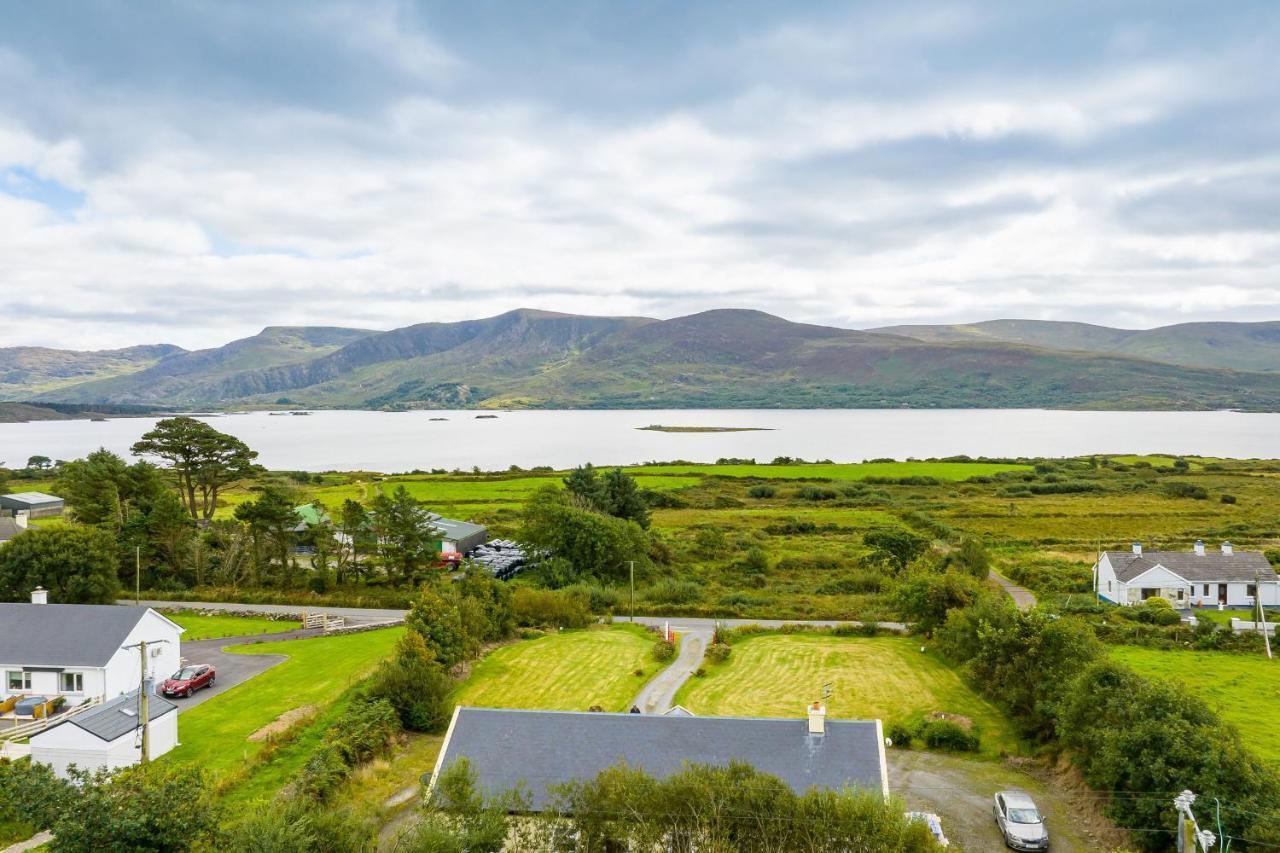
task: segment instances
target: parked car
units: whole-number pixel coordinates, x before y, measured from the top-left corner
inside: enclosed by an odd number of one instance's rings
[[[197,690],[206,687],[212,687],[216,677],[216,671],[214,667],[209,665],[187,665],[177,672],[163,683],[161,692],[166,696],[176,696],[189,697]]]
[[[1049,837],[1044,818],[1028,794],[1016,791],[1004,791],[994,794],[993,814],[995,821],[1003,836],[1006,845],[1014,850],[1025,851],[1041,851],[1049,849]]]

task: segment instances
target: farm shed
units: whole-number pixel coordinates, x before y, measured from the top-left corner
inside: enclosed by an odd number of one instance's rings
[[[32,762],[48,764],[59,777],[66,778],[68,765],[74,764],[80,769],[95,770],[100,768],[117,769],[139,763],[141,756],[140,699],[138,690],[134,690],[30,737]],[[148,758],[153,759],[165,754],[178,744],[177,706],[158,695],[151,695],[148,700],[149,738]]]
[[[30,518],[56,517],[63,514],[65,504],[64,500],[60,497],[39,492],[23,492],[0,495],[0,511],[6,511],[5,514],[10,515],[20,512],[27,512]]]
[[[889,795],[881,721],[825,720],[825,708],[809,709],[809,718],[710,717],[501,709],[456,707],[432,776],[432,783],[454,763],[465,756],[483,787],[492,792],[508,791],[523,782],[531,797],[533,811],[540,811],[549,805],[548,788],[568,781],[594,778],[600,771],[622,762],[662,779],[681,771],[686,763],[723,766],[736,759],[777,777],[799,794],[814,786],[836,790],[848,787],[865,788]]]
[[[442,555],[455,554],[463,555],[468,554],[487,540],[487,528],[481,525],[445,518],[431,512],[429,516],[431,523],[442,533],[436,547]]]

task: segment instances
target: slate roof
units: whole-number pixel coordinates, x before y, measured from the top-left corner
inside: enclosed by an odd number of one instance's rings
[[[139,692],[135,690],[109,701],[98,707],[85,711],[67,722],[74,725],[107,742],[112,741],[139,728]],[[158,695],[152,694],[148,701],[148,719],[152,722],[164,715],[177,709],[177,705]]]
[[[52,504],[65,504],[64,499],[60,497],[39,492],[26,492],[5,494],[1,496],[8,502],[18,502],[33,506],[40,506]]]
[[[536,811],[549,805],[548,787],[572,780],[593,778],[602,770],[623,761],[662,779],[680,771],[686,763],[723,766],[736,759],[779,778],[800,794],[812,786],[835,789],[859,787],[885,792],[881,731],[878,721],[826,720],[824,736],[809,735],[806,718],[695,717],[613,713],[538,711],[459,707],[436,767],[437,775],[465,755],[482,785],[494,793],[512,789],[522,781]]]
[[[442,532],[443,538],[452,541],[464,541],[472,537],[487,534],[487,528],[481,525],[446,518],[430,513],[432,524]]]
[[[18,534],[24,532],[25,528],[19,526],[15,520],[11,517],[4,516],[0,518],[0,542],[8,541]]]
[[[122,645],[130,632],[150,609],[144,606],[60,604],[0,603],[0,664],[27,666],[76,666],[103,667]]]
[[[1146,551],[1140,556],[1128,551],[1107,551],[1107,556],[1118,580],[1127,583],[1157,565],[1163,566],[1190,582],[1254,582],[1256,571],[1261,571],[1264,579],[1274,580],[1276,575],[1268,560],[1261,552],[1237,551],[1230,555],[1207,549],[1203,557],[1194,552]]]

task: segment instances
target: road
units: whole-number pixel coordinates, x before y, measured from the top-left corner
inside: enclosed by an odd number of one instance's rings
[[[671,708],[676,692],[701,664],[707,647],[713,636],[711,628],[689,629],[682,633],[679,653],[675,661],[646,684],[633,703],[643,714],[663,714]]]
[[[161,609],[183,609],[221,611],[236,613],[263,613],[289,615],[299,615],[304,611],[342,617],[350,624],[364,624],[402,619],[408,614],[409,610],[393,609],[354,608],[319,606],[306,606],[209,602],[163,601],[142,600],[141,605]],[[115,603],[123,605],[134,605],[134,600],[122,599]]]
[[[636,624],[659,627],[669,623],[676,630],[713,631],[717,625],[728,628],[756,625],[768,628],[776,628],[785,625],[804,625],[816,627],[834,627],[840,625],[852,625],[863,624],[855,620],[824,620],[725,618],[719,619],[699,617],[665,616],[636,616],[634,620]],[[908,627],[905,623],[884,621],[873,623],[887,631],[906,632]],[[621,623],[632,621],[627,617],[615,615],[614,622]]]
[[[1037,600],[1032,592],[991,570],[989,574],[989,579],[995,581],[1014,601],[1020,611],[1028,611],[1036,606]]]

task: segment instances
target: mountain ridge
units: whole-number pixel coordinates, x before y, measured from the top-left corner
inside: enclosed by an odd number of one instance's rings
[[[110,403],[181,407],[252,407],[282,405],[365,408],[514,407],[1030,407],[1140,409],[1239,409],[1280,411],[1280,370],[1249,370],[1168,362],[1116,349],[1141,332],[1081,324],[1048,324],[1037,321],[996,321],[959,327],[902,326],[863,330],[799,323],[750,309],[717,309],[665,320],[641,317],[601,317],[521,309],[477,320],[422,323],[382,332],[334,327],[272,327],[219,348],[173,354],[133,373],[69,385],[32,395],[32,400],[80,404]],[[1179,331],[1146,338],[1157,353],[1180,334],[1202,349],[1205,340],[1248,341],[1247,363],[1271,366],[1280,360],[1280,334],[1270,343],[1270,324],[1184,324]],[[1013,337],[1059,343],[1058,348]]]

